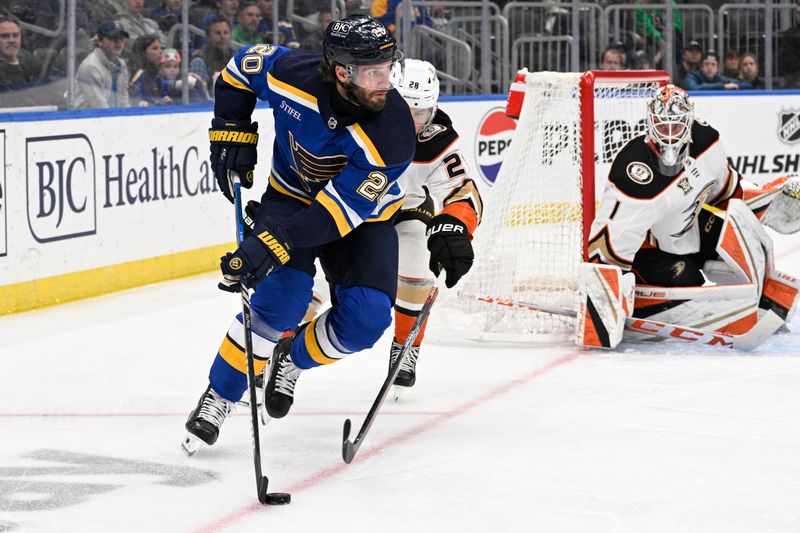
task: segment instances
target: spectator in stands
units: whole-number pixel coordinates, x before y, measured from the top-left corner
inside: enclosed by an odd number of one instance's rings
[[[308,35],[301,43],[301,48],[313,51],[322,51],[322,41],[326,30],[333,18],[332,13],[330,8],[322,8],[318,14],[318,24],[315,32]]]
[[[129,36],[119,21],[106,21],[97,29],[96,49],[83,60],[77,70],[77,87],[75,103],[75,108],[104,108],[129,107],[128,83],[129,76],[126,64],[121,57],[125,47],[125,39]]]
[[[695,40],[691,40],[682,51],[682,61],[679,63],[674,71],[677,82],[676,85],[686,89],[684,82],[687,76],[690,72],[694,72],[698,70],[702,59],[703,53],[700,43]]]
[[[216,0],[216,10],[208,14],[203,20],[201,25],[202,29],[206,29],[211,21],[221,16],[227,19],[231,28],[235,27],[236,19],[236,15],[239,10],[240,0]]]
[[[234,54],[231,44],[231,25],[225,17],[219,16],[212,20],[206,29],[206,43],[202,49],[194,53],[190,65],[190,72],[199,76],[210,92],[212,92],[215,76],[219,74]]]
[[[392,32],[396,32],[395,14],[399,5],[402,3],[402,0],[372,0],[370,11],[371,16],[377,19]],[[431,27],[433,25],[433,21],[428,14],[426,6],[414,3],[413,6],[413,14],[414,18],[412,25],[423,25]]]
[[[356,14],[369,14],[370,10],[368,6],[365,6],[362,0],[345,0],[345,6],[347,15]],[[439,5],[429,6],[433,9],[440,9],[444,10],[440,3]]]
[[[272,15],[273,4],[273,0],[258,0],[257,5],[260,11],[261,16],[261,20],[256,31],[261,37],[264,42],[277,44],[291,48],[300,48],[300,43],[296,37],[292,23],[286,20],[278,20],[279,37],[276,43],[274,36]]]
[[[797,3],[794,7],[793,13],[794,17],[793,24],[790,28],[783,32],[780,37],[780,47],[778,55],[779,65],[779,73],[784,79],[785,86],[788,88],[800,88],[800,3]]]
[[[765,85],[764,81],[759,75],[759,69],[757,56],[754,53],[746,52],[741,55],[740,59],[739,74],[738,78],[750,83],[753,89],[764,89]]]
[[[19,22],[15,17],[8,15],[0,15],[0,102],[2,107],[18,107],[31,106],[46,103],[37,101],[36,95],[30,91],[23,90],[34,86],[38,83],[39,67],[33,59],[32,54],[22,50],[22,41],[21,28]]]
[[[159,72],[159,81],[161,88],[161,94],[163,103],[180,103],[182,96],[181,61],[181,57],[177,50],[169,48],[163,51],[161,56]],[[205,84],[199,76],[190,72],[187,76],[187,82],[189,89],[189,103],[202,103],[209,102],[211,98]]]
[[[685,85],[688,90],[720,90],[751,89],[750,83],[746,81],[733,79],[720,75],[719,70],[719,62],[717,54],[712,51],[708,51],[702,59],[699,70],[688,74],[685,80]]]
[[[124,8],[118,18],[129,39],[133,39],[145,35],[154,34],[158,35],[162,45],[165,44],[165,38],[158,25],[155,21],[142,15],[142,11],[144,7],[144,0],[124,0],[125,3]],[[126,53],[130,52],[133,40],[126,44]]]
[[[89,22],[88,30],[92,32],[101,25],[103,21],[116,19],[119,14],[119,10],[113,1],[114,0],[86,0],[85,5]]]
[[[181,21],[181,12],[182,0],[164,0],[159,7],[150,12],[150,17],[156,21],[161,31],[166,35],[167,33],[173,26]]]
[[[625,61],[626,60],[624,52],[617,47],[612,45],[606,48],[603,52],[601,56],[599,70],[614,71],[623,70],[626,68]]]
[[[164,105],[159,101],[160,95],[160,86],[158,80],[160,63],[162,54],[162,47],[157,35],[153,34],[138,37],[132,45],[129,92],[132,102],[136,105],[142,106],[153,105]]]
[[[260,10],[256,4],[248,1],[241,4],[236,17],[237,24],[232,31],[231,38],[234,42],[244,45],[258,43],[263,43],[264,41],[257,31],[262,19]]]
[[[730,48],[725,51],[723,62],[723,66],[722,75],[731,78],[738,78],[740,73],[739,67],[740,59],[739,51]]]
[[[645,50],[639,50],[634,53],[633,58],[632,70],[653,70],[654,67],[653,62],[650,56]]]
[[[660,66],[664,60],[665,44],[663,11],[659,10],[642,8],[635,11],[636,32],[644,38],[647,42],[652,43],[657,48],[654,57],[655,64]],[[678,9],[673,9],[673,23],[676,47],[675,45],[676,58],[668,60],[674,62],[681,52],[680,47],[682,32],[682,20]],[[663,0],[637,0],[637,4],[647,5],[652,4],[662,5]],[[670,0],[673,4],[675,0]]]

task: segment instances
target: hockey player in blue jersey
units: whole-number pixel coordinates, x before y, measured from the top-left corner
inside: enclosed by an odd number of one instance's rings
[[[215,114],[210,132],[212,166],[222,192],[231,200],[232,188],[226,174],[235,169],[245,187],[252,187],[258,137],[257,124],[249,122],[257,98],[269,101],[276,122],[272,167],[253,230],[236,251],[221,258],[222,289],[237,291],[241,275],[248,275],[257,284],[251,298],[253,345],[256,373],[261,373],[272,355],[264,402],[271,418],[285,417],[293,401],[295,385],[300,374],[310,368],[331,363],[372,346],[391,323],[391,313],[397,290],[398,242],[392,219],[402,204],[403,194],[396,181],[413,159],[416,130],[408,106],[390,83],[391,66],[400,56],[395,39],[382,24],[365,15],[352,15],[327,26],[322,54],[262,44],[241,49],[222,72],[215,86]],[[190,435],[183,445],[214,444],[221,425],[247,387],[242,315],[235,317],[216,355],[209,374],[209,385],[185,424]],[[283,336],[300,322],[311,298],[316,257],[320,260],[327,279],[335,286],[333,307],[289,336]]]

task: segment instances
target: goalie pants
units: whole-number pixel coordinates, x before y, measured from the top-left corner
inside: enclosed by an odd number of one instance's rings
[[[263,370],[276,343],[284,332],[295,328],[302,318],[312,297],[313,278],[316,270],[314,262],[318,257],[327,280],[335,287],[332,307],[296,331],[291,356],[295,365],[304,369],[334,362],[356,352],[372,347],[391,323],[391,312],[397,289],[398,241],[393,220],[363,223],[343,238],[318,247],[293,249],[289,264],[277,269],[257,286],[251,297],[253,344],[257,375]],[[209,378],[212,387],[225,398],[232,401],[239,401],[247,386],[242,317],[239,313],[229,329],[211,367]],[[304,203],[268,190],[263,197],[257,218],[265,215],[275,220],[281,220],[304,208]]]
[[[705,280],[701,271],[703,265],[707,260],[719,258],[716,249],[723,222],[721,218],[706,211],[701,211],[696,222],[700,230],[700,251],[694,254],[678,255],[663,251],[657,248],[643,248],[638,251],[633,261],[632,270],[636,275],[636,283],[666,287],[702,286]]]

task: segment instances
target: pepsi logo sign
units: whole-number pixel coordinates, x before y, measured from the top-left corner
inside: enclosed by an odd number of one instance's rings
[[[492,109],[486,113],[479,123],[476,138],[475,152],[477,165],[483,178],[490,186],[494,184],[498,174],[506,152],[510,145],[516,125],[515,121],[505,115],[505,110],[502,106]]]

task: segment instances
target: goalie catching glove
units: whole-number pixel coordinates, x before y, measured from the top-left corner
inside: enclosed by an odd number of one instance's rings
[[[800,176],[788,176],[782,185],[780,190],[768,206],[762,220],[763,224],[782,234],[792,234],[800,231]]]
[[[233,202],[233,185],[229,178],[228,171],[233,170],[240,176],[242,188],[251,188],[253,184],[253,172],[257,162],[258,122],[252,123],[248,120],[240,121],[230,121],[214,118],[209,132],[210,148],[210,160],[212,169],[221,191],[229,201]]]
[[[229,253],[222,257],[220,267],[224,278],[218,285],[219,289],[231,292],[239,292],[242,276],[247,276],[249,286],[253,287],[271,273],[276,267],[286,264],[290,258],[289,252],[290,248],[283,230],[280,226],[269,221],[257,224],[249,236],[245,238],[235,252]]]
[[[429,269],[438,277],[443,267],[447,273],[445,283],[448,289],[454,287],[462,276],[468,272],[473,264],[474,256],[469,234],[466,225],[456,217],[446,214],[441,214],[434,217],[428,224],[426,233],[428,237],[427,247],[430,252]]]

